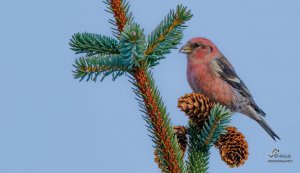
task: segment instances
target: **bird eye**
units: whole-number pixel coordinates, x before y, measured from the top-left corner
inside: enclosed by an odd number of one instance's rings
[[[202,44],[196,43],[194,43],[193,46],[193,48],[202,47]]]

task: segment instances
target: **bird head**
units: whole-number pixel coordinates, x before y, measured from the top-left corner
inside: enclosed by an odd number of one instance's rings
[[[218,53],[219,52],[216,46],[208,39],[201,37],[197,37],[188,41],[185,45],[180,48],[179,52],[182,53],[187,54],[189,58],[190,57],[195,57],[198,59],[202,59],[206,57],[214,57],[216,53]]]

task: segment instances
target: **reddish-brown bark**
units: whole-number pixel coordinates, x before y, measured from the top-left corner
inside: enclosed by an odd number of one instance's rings
[[[111,8],[114,15],[115,21],[116,19],[116,24],[118,28],[119,31],[122,32],[125,25],[127,21],[126,15],[124,10],[124,6],[122,6],[122,1],[120,0],[111,0]]]
[[[160,144],[158,145],[163,145],[162,151],[163,155],[163,159],[169,163],[167,167],[163,169],[166,169],[172,173],[179,173],[180,171],[179,165],[176,158],[176,154],[173,148],[173,146],[169,135],[168,135],[166,127],[162,118],[162,113],[159,108],[157,104],[156,99],[153,97],[154,95],[152,88],[150,85],[150,82],[148,78],[146,70],[140,68],[136,68],[133,72],[134,76],[135,79],[139,90],[143,96],[144,101],[148,114],[149,117],[153,126],[154,130]]]

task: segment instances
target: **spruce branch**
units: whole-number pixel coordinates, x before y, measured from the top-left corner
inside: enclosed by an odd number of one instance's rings
[[[221,105],[218,103],[211,109],[209,118],[208,119],[205,123],[201,130],[199,138],[200,140],[201,145],[204,146],[210,147],[215,141],[217,141],[221,134],[227,133],[226,132],[226,128],[228,125],[230,121],[230,119],[231,113],[229,109],[226,109],[226,107]]]
[[[170,118],[166,112],[166,108],[163,103],[162,99],[156,86],[155,85],[151,72],[141,68],[136,68],[133,72],[133,77],[131,80],[135,87],[134,92],[136,93],[139,104],[143,113],[145,113],[144,119],[146,120],[148,129],[150,131],[152,140],[155,144],[155,148],[157,151],[160,162],[160,167],[163,168],[163,172],[174,173],[180,173],[184,171],[184,166],[182,158],[182,153],[176,137],[174,134],[173,128],[170,122]]]
[[[182,156],[183,158],[187,147],[188,142],[187,139],[187,130],[185,126],[173,126],[174,132],[174,134],[177,138],[178,144],[179,142],[180,149],[183,154]],[[163,170],[166,170],[168,168],[163,166],[164,163],[160,160],[161,155],[162,157],[161,153],[159,153],[157,149],[155,149],[154,154],[155,157],[154,160],[158,165],[159,168]],[[167,171],[163,171],[165,172]]]
[[[90,56],[98,54],[119,54],[118,47],[118,42],[116,39],[92,33],[88,33],[84,32],[86,33],[75,33],[70,40],[70,42],[71,50],[75,51],[76,54],[84,53],[88,56]]]
[[[216,142],[222,134],[226,133],[226,128],[229,122],[231,113],[226,107],[209,101],[207,97],[201,94],[191,93],[179,98],[178,102],[178,106],[182,111],[186,112],[190,119],[188,128],[189,144],[187,165],[186,169],[188,173],[205,173],[208,171],[209,149],[211,148],[212,144]],[[209,109],[210,111],[208,117],[206,114]]]
[[[143,53],[145,49],[145,37],[143,29],[142,30],[138,24],[129,22],[125,26],[120,38],[120,43],[119,47],[120,47],[119,51],[122,57],[125,62],[128,62],[129,68],[132,68],[133,66],[138,67],[140,66],[142,60],[144,60],[144,56]]]
[[[200,128],[198,127],[193,123],[189,122],[188,131],[189,142],[188,147],[188,159],[186,163],[187,169],[186,167],[187,173],[206,173],[208,172],[209,154],[210,156],[209,149],[207,146],[203,146],[199,141],[199,135],[201,132]]]
[[[118,38],[123,30],[123,29],[127,22],[131,22],[133,20],[133,16],[131,11],[130,13],[130,7],[129,3],[125,0],[106,0],[104,1],[103,2],[108,5],[107,6],[108,10],[105,10],[108,12],[114,15],[114,20],[110,19],[109,22],[111,24],[116,27],[112,27],[113,33]]]
[[[78,78],[96,81],[99,76],[102,76],[102,80],[107,76],[113,74],[113,79],[127,72],[131,82],[134,86],[134,92],[135,92],[145,119],[157,152],[159,163],[163,172],[172,173],[184,173],[184,169],[183,154],[172,126],[164,104],[157,88],[155,85],[151,72],[148,67],[152,67],[158,63],[159,58],[168,53],[170,53],[170,49],[175,48],[182,37],[182,31],[185,26],[183,26],[184,22],[190,19],[192,15],[183,6],[178,6],[175,12],[173,10],[161,25],[162,32],[158,27],[155,31],[158,35],[149,36],[148,42],[146,45],[146,39],[142,28],[137,24],[133,22],[132,14],[129,10],[129,4],[124,0],[104,0],[108,7],[108,12],[112,13],[115,19],[109,22],[115,26],[113,33],[118,40],[111,40],[103,37],[99,38],[94,35],[86,38],[86,34],[78,34],[72,39],[70,44],[76,53],[85,53],[89,56],[76,59],[75,64],[74,78]],[[103,44],[102,48],[97,47],[104,38],[109,44]]]
[[[111,74],[113,80],[122,75],[126,72],[129,72],[129,70],[126,64],[125,64],[121,61],[121,57],[118,55],[93,55],[95,56],[85,57],[81,57],[75,60],[75,65],[74,63],[75,70],[73,71],[75,80],[79,77],[80,81],[86,78],[86,81],[93,80],[91,81],[96,81],[98,77],[101,77],[100,81],[103,81],[105,77]]]
[[[124,59],[130,59],[133,64],[129,67],[133,70],[131,74],[133,75],[131,81],[135,87],[134,91],[138,97],[139,104],[143,113],[145,113],[144,119],[146,120],[149,131],[153,134],[152,137],[153,140],[156,145],[155,147],[158,153],[159,159],[162,163],[161,167],[163,172],[175,173],[179,173],[184,171],[184,167],[182,159],[182,154],[179,145],[175,136],[171,125],[170,120],[166,112],[166,109],[162,101],[157,88],[155,87],[153,78],[150,71],[147,71],[147,66],[144,66],[144,61],[141,60],[145,57],[140,55],[140,51],[138,51],[143,49],[132,44],[128,44],[127,40],[128,41],[132,40],[132,36],[136,34],[136,32],[132,35],[131,31],[135,29],[140,30],[138,26],[131,25],[129,21],[133,20],[132,19],[131,15],[126,15],[128,16],[126,20],[120,20],[114,9],[118,9],[117,7],[123,4],[119,1],[114,1],[118,3],[113,5],[113,0],[107,1],[111,7],[111,11],[113,11],[116,23],[118,27],[118,32],[115,32],[116,37],[120,39],[120,44],[123,44],[123,48],[127,47],[127,49],[119,49]],[[128,29],[121,36],[121,34],[124,29],[126,22],[128,22]],[[144,41],[142,39],[138,39],[137,45],[142,45]],[[134,51],[134,57],[129,53],[125,51],[130,49]],[[129,4],[127,9],[121,8],[124,12],[119,13],[124,13],[129,11]]]
[[[189,158],[187,165],[188,163],[187,173],[206,173],[208,172],[209,152],[209,151],[194,150],[190,149],[192,150],[189,152],[193,154],[189,154]]]
[[[186,10],[188,8],[182,5],[178,5],[176,9],[177,10],[171,10],[169,13],[161,23],[157,26],[155,30],[148,35],[148,43],[147,48],[144,54],[148,57],[148,59],[150,66],[154,66],[157,65],[159,60],[165,57],[164,56],[164,55],[169,54],[171,49],[175,49],[176,47],[180,42],[183,36],[183,29],[187,26],[183,26],[185,22],[191,19],[192,15],[190,10]]]

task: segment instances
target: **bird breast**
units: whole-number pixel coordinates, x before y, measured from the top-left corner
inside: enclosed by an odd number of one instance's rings
[[[190,65],[188,64],[187,72],[187,76],[188,82],[193,91],[197,93],[201,93],[207,96],[213,100],[214,101],[222,104],[227,106],[227,107],[231,108],[236,99],[235,98],[234,92],[230,86],[223,80],[211,72],[210,68],[208,64],[209,63],[201,63],[203,64]]]

